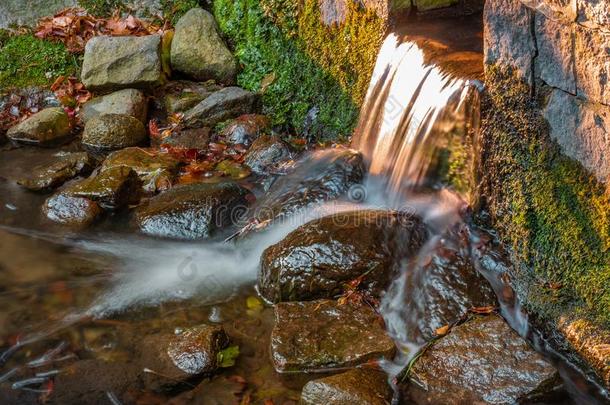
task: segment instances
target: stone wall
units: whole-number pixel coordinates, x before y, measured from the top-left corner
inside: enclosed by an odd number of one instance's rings
[[[485,58],[487,66],[500,65],[513,67],[518,75],[535,87],[536,93],[544,97],[543,112],[550,125],[552,138],[556,140],[564,153],[580,162],[600,180],[606,183],[610,178],[610,0],[489,0],[485,9]]]

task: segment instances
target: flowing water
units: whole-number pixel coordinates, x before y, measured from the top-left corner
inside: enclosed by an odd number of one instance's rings
[[[407,331],[417,329],[422,300],[417,299],[427,276],[423,266],[440,243],[454,243],[465,248],[472,263],[491,284],[499,299],[502,315],[516,331],[559,366],[570,396],[560,403],[602,403],[604,392],[554,351],[530,322],[503,278],[507,257],[502,251],[481,251],[479,242],[490,235],[469,224],[470,195],[455,191],[439,174],[447,155],[442,153],[449,140],[467,140],[471,161],[476,145],[480,65],[479,31],[465,29],[464,37],[452,38],[451,47],[440,40],[398,30],[388,36],[381,49],[351,147],[363,152],[369,171],[365,184],[337,200],[290,212],[264,230],[227,243],[222,235],[210,242],[180,243],[134,236],[124,215],[117,214],[92,231],[74,233],[47,223],[39,211],[45,196],[27,193],[13,183],[27,172],[30,162],[42,163],[57,152],[27,148],[0,151],[0,347],[6,348],[0,360],[0,401],[8,403],[35,403],[48,389],[49,376],[61,369],[62,361],[74,361],[74,357],[129,363],[130,350],[147,332],[186,327],[203,322],[220,322],[243,352],[235,366],[208,387],[221,398],[231,398],[236,383],[228,375],[246,376],[255,402],[273,398],[275,404],[297,403],[302,385],[314,376],[291,378],[274,374],[268,359],[269,334],[273,323],[271,307],[253,308],[246,305],[246,298],[254,296],[260,253],[306,221],[336,212],[364,208],[378,208],[406,210],[422,216],[434,235],[415,260],[406,265],[381,300],[380,310],[389,333],[402,351],[396,360],[384,364],[391,382],[426,339]],[[282,178],[282,195],[260,193],[259,206],[302,191],[305,175],[312,183],[331,161],[333,152],[314,152],[296,163],[296,168]],[[139,393],[133,395],[144,403],[163,403],[169,397]],[[24,390],[20,380],[39,377],[39,388]],[[38,368],[49,364],[50,355],[57,369]],[[442,27],[430,26],[423,32],[443,31]],[[465,167],[462,175],[473,176],[473,168]],[[329,186],[327,198],[340,191]],[[108,392],[109,403],[116,403],[113,392]]]

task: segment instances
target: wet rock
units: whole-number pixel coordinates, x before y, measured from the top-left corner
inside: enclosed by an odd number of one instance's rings
[[[498,316],[479,317],[455,328],[448,335],[437,342],[417,360],[410,373],[409,394],[418,404],[463,403],[506,404],[522,401],[531,395],[538,395],[542,392],[556,387],[558,374],[554,367],[532,348]]]
[[[242,144],[248,146],[252,144],[252,142],[258,138],[261,132],[270,128],[270,121],[265,115],[248,114],[239,117],[229,123],[226,128],[224,128],[221,135],[224,137],[226,142],[233,144]]]
[[[43,207],[43,211],[47,217],[54,222],[65,225],[77,227],[85,227],[93,223],[103,212],[101,208],[97,203],[86,198],[77,197],[64,193],[59,193],[46,200]]]
[[[19,124],[9,129],[6,134],[8,138],[15,142],[43,146],[53,146],[66,140],[70,137],[71,133],[70,121],[68,116],[62,107],[54,107],[45,109],[35,114]]]
[[[300,405],[317,405],[321,404],[336,405],[388,405],[392,403],[393,391],[388,382],[388,376],[384,371],[367,368],[357,368],[344,373],[308,382],[304,387],[302,391]]]
[[[95,174],[88,178],[72,185],[62,192],[75,197],[79,197],[89,199],[98,203],[105,209],[116,209],[138,201],[140,186],[140,182],[137,173],[129,167],[121,166],[116,166]]]
[[[82,139],[82,144],[86,147],[94,151],[104,151],[115,150],[143,144],[147,139],[147,135],[146,130],[142,122],[132,116],[115,114],[109,114],[96,117],[92,119],[86,124]]]
[[[436,336],[436,330],[457,321],[473,307],[497,307],[497,299],[491,286],[488,282],[474,267],[468,253],[468,247],[461,244],[452,232],[440,240],[423,257],[420,264],[405,275],[406,281],[403,286],[405,294],[397,295],[405,300],[400,303],[400,316],[408,315],[405,319],[405,332],[409,341],[423,343]]]
[[[148,203],[138,208],[135,215],[136,222],[139,228],[143,233],[154,236],[186,240],[193,240],[211,237],[219,230],[232,224],[239,219],[241,214],[247,208],[247,197],[249,193],[245,188],[233,183],[207,184],[194,184],[178,186],[149,200]]]
[[[32,191],[45,191],[59,187],[67,181],[81,175],[89,175],[95,166],[95,161],[85,152],[79,153],[71,153],[58,156],[52,163],[42,166],[35,167],[27,178],[18,180],[18,184]]]
[[[122,403],[128,403],[126,394],[128,390],[139,387],[138,378],[138,370],[132,363],[114,362],[107,362],[100,360],[81,360],[62,370],[55,379],[54,389],[52,391],[51,402],[59,404],[101,404],[114,403],[109,399],[109,395]]]
[[[174,81],[169,83],[160,90],[160,97],[163,101],[163,105],[168,113],[177,113],[184,112],[194,107],[213,93],[223,88],[213,81],[209,81],[204,83],[200,83],[187,81]]]
[[[218,27],[211,13],[199,8],[194,8],[185,14],[177,23],[171,47],[171,64],[173,70],[183,73],[196,80],[204,80],[213,79],[221,83],[230,84],[235,81],[237,70],[237,62],[218,34]]]
[[[131,116],[139,120],[144,124],[147,124],[148,100],[144,93],[139,90],[131,89],[125,89],[104,96],[95,98],[84,104],[81,109],[80,116],[81,120],[86,123],[92,119],[107,114],[118,114]]]
[[[109,91],[127,88],[148,88],[161,85],[165,79],[162,70],[160,51],[161,51],[161,35],[150,35],[139,37],[132,36],[114,37],[102,36],[94,37],[87,42],[81,74],[81,79],[84,85],[91,91]]]
[[[139,363],[142,369],[150,369],[154,373],[145,373],[143,377],[145,385],[148,389],[159,391],[169,388],[196,376],[209,375],[216,371],[219,366],[217,361],[219,352],[227,346],[230,340],[221,326],[200,325],[187,329],[178,335],[170,334],[160,334],[148,336],[143,339],[140,350],[140,358]]]
[[[269,247],[263,252],[258,279],[259,293],[270,302],[305,300],[335,297],[345,292],[345,285],[360,278],[358,288],[374,296],[378,296],[390,283],[395,273],[395,267],[399,260],[409,257],[417,253],[427,238],[427,231],[422,221],[417,217],[409,214],[392,211],[361,210],[336,214],[312,221],[298,228],[278,243]]]
[[[152,142],[154,146],[169,145],[173,147],[191,149],[202,150],[207,149],[208,145],[209,145],[211,129],[206,127],[200,128],[185,129],[174,132],[169,136],[164,138],[152,138]]]
[[[267,174],[273,167],[286,160],[290,159],[291,153],[288,145],[280,139],[274,136],[263,135],[254,141],[254,142],[244,157],[244,163],[251,168],[254,173],[262,175]]]
[[[367,305],[360,306],[351,304],[339,305],[336,301],[320,300],[321,301],[280,303],[275,305],[275,323],[271,337],[271,358],[277,372],[298,372],[319,371],[352,367],[374,360],[385,358],[391,359],[395,352],[394,342],[386,335],[381,318]]]
[[[346,193],[355,185],[356,190],[365,191],[357,184],[363,181],[365,171],[366,172],[362,156],[359,152],[348,149],[337,148],[313,152],[307,155],[297,162],[294,168],[274,182],[265,196],[259,200],[248,216],[250,222],[258,224],[270,223],[274,220],[280,220],[314,205],[337,198]]]
[[[215,92],[191,109],[186,112],[184,116],[184,122],[186,126],[191,128],[204,127],[213,127],[219,123],[238,116],[255,112],[257,101],[257,97],[255,94],[238,87],[228,87]]]
[[[144,191],[149,192],[154,192],[171,183],[177,174],[181,162],[169,154],[149,149],[145,149],[137,147],[123,149],[109,154],[102,164],[101,171],[121,167],[126,167],[130,168],[136,172],[142,184]]]

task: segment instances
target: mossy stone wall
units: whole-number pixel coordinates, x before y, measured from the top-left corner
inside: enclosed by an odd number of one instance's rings
[[[481,173],[484,173],[481,193],[485,196],[485,206],[501,236],[512,247],[518,267],[515,276],[516,286],[531,311],[547,320],[555,321],[563,314],[575,312],[605,328],[610,328],[610,210],[610,190],[580,164],[562,154],[558,145],[551,139],[548,122],[543,117],[541,107],[545,92],[543,87],[538,90],[539,98],[532,98],[531,87],[512,73],[508,67],[490,66],[487,72],[487,89],[483,104]]]

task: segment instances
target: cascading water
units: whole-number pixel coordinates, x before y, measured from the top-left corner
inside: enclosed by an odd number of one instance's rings
[[[456,128],[477,125],[468,108],[477,102],[465,103],[479,94],[473,83],[444,72],[438,66],[426,64],[423,50],[414,42],[401,42],[397,35],[391,33],[382,45],[352,143],[353,147],[363,153],[369,165],[369,174],[385,179],[387,191],[395,203],[404,198],[404,193],[425,183],[434,154],[436,143],[441,135],[451,133]]]

